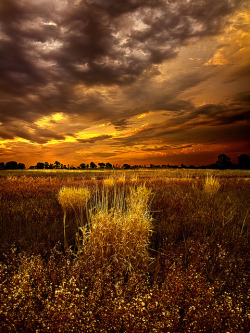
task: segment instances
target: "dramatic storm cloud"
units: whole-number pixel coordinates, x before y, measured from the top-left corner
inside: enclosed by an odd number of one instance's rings
[[[122,164],[122,160],[166,163],[177,153],[193,163],[202,161],[202,152],[211,149],[211,158],[222,150],[237,156],[248,146],[247,127],[249,123],[249,42],[249,4],[244,0],[84,0],[0,0],[0,155],[4,161],[17,157],[28,163],[32,161],[31,151],[44,159],[60,159],[66,163],[76,163],[107,158]]]

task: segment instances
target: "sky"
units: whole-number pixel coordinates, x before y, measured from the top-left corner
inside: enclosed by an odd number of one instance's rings
[[[64,164],[77,166],[81,163],[100,162],[116,164],[171,164],[202,165],[216,162],[218,154],[225,153],[235,161],[240,154],[249,153],[250,77],[250,3],[245,0],[49,0],[0,0],[0,162],[15,161],[24,163],[28,166],[45,161],[52,163],[57,160]]]

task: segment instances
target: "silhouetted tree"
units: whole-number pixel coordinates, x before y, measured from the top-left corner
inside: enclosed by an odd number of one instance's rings
[[[0,162],[0,170],[4,170],[5,169],[5,165],[4,162]]]
[[[225,154],[220,154],[218,157],[218,159],[216,163],[216,166],[221,169],[225,169],[232,168],[232,165],[231,158]]]
[[[241,154],[241,155],[237,157],[238,161],[238,167],[241,169],[250,169],[250,154],[246,155],[248,154]]]
[[[55,161],[54,163],[54,167],[57,169],[59,169],[61,167],[61,163],[59,161]]]
[[[81,168],[79,169],[86,169],[86,164],[85,163],[81,163],[79,167]]]
[[[36,166],[36,169],[44,169],[45,165],[44,163],[40,162],[38,162]]]
[[[49,169],[49,163],[47,162],[44,163],[44,168],[47,169]]]
[[[97,168],[97,165],[93,162],[90,163],[90,168],[93,169]]]
[[[18,169],[25,169],[25,164],[23,163],[18,163]]]
[[[106,169],[112,169],[112,163],[111,165],[108,161],[108,163],[106,163]]]
[[[105,168],[105,163],[101,163],[103,162],[99,163],[98,164],[101,169],[103,169]]]
[[[132,167],[128,164],[123,164],[122,169],[130,169]]]
[[[10,169],[17,169],[18,167],[18,165],[16,161],[10,161],[6,163],[5,168],[5,169],[9,170]]]
[[[21,169],[25,169],[25,164],[21,163],[17,163],[16,161],[10,161],[5,164],[5,169],[10,170]]]

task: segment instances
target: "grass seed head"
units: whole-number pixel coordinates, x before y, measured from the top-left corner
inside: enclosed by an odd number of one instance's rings
[[[78,209],[83,208],[85,207],[88,200],[90,199],[91,195],[89,189],[85,188],[65,187],[63,187],[59,192],[58,196],[58,200],[64,211],[74,210]]]
[[[112,177],[110,177],[103,180],[103,182],[104,186],[107,187],[114,187],[115,183],[115,179]]]
[[[203,188],[206,194],[211,195],[211,196],[216,194],[218,191],[220,187],[220,182],[212,175],[207,175],[205,179],[205,182]]]

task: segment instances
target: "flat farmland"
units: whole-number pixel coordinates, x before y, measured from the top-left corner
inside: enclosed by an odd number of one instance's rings
[[[250,171],[245,170],[211,170],[165,169],[159,170],[144,169],[140,170],[96,170],[92,171],[48,170],[0,171],[0,326],[4,332],[249,332],[248,268],[249,236]]]

